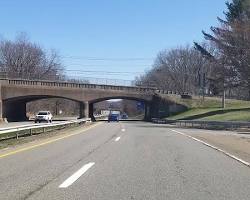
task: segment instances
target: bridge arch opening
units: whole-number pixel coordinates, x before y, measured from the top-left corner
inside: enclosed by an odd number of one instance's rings
[[[115,113],[119,114],[121,119],[128,120],[145,120],[149,109],[149,101],[140,98],[119,96],[115,96],[111,97],[108,97],[96,99],[92,101],[89,102],[89,115],[92,120],[104,119],[108,119],[107,118],[110,113]]]
[[[45,95],[32,95],[28,96],[22,96],[6,99],[2,101],[2,117],[7,119],[9,122],[20,121],[25,121],[34,116],[34,114],[40,110],[48,110],[52,112],[53,116],[62,118],[65,117],[74,117],[80,118],[84,117],[84,103],[76,100],[59,96]],[[74,110],[69,111],[73,108]]]

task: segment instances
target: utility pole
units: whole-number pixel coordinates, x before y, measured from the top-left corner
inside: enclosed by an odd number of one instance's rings
[[[222,102],[222,107],[224,110],[226,106],[225,102],[226,98],[226,96],[225,83],[224,82],[223,89]]]
[[[206,76],[204,72],[203,74],[203,79],[202,83],[203,81],[202,85],[202,89],[203,101],[205,100],[205,94],[206,80]]]
[[[198,84],[200,89],[198,90],[200,90],[199,93],[199,98],[201,94],[202,96],[203,102],[205,99],[205,94],[206,80],[206,74],[204,73],[200,74],[202,73],[198,72]]]
[[[59,100],[56,100],[55,105],[55,114],[57,117],[58,113],[59,105]]]

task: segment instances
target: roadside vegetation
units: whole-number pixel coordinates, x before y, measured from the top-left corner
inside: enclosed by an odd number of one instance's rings
[[[211,97],[205,97],[204,102],[202,97],[193,97],[193,99],[183,99],[176,97],[170,97],[174,101],[180,104],[186,105],[189,109],[186,111],[170,117],[167,118],[170,119],[175,119],[198,120],[204,120],[227,121],[250,121],[250,101],[237,100],[233,99],[227,99],[226,102],[226,107],[222,109],[222,105],[221,98]]]
[[[233,0],[226,3],[227,9],[222,17],[218,17],[218,26],[211,26],[209,32],[202,31],[204,38],[204,42],[196,42],[192,45],[180,46],[169,49],[164,49],[159,52],[151,69],[142,76],[137,77],[137,85],[143,85],[148,84],[162,90],[178,92],[180,94],[203,95],[216,96],[220,96],[239,99],[250,100],[250,18],[250,0]]]
[[[189,94],[193,96],[193,100],[175,99],[178,103],[188,106],[188,111],[170,117],[170,119],[188,119],[211,120],[221,120],[246,121],[250,120],[250,86],[250,0],[232,0],[226,2],[226,9],[218,19],[218,24],[215,26],[211,26],[209,32],[201,31],[205,41],[199,42],[194,42],[194,45],[180,46],[169,49],[164,49],[159,52],[151,69],[142,76],[137,78],[137,84],[148,84],[164,91],[172,91],[181,95]],[[206,97],[204,102],[202,98],[197,98],[197,96],[212,96]],[[241,99],[239,100],[227,100],[229,99]],[[219,96],[223,98],[215,98]]]

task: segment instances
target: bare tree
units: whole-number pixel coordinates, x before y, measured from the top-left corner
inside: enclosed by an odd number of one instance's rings
[[[4,71],[8,73],[8,76],[16,78],[35,79],[55,79],[63,73],[63,68],[60,61],[58,54],[53,49],[49,52],[44,50],[37,44],[30,42],[25,35],[21,34],[23,35],[18,36],[15,41],[5,40],[0,41],[0,67],[1,71]]]
[[[200,83],[199,85],[200,80],[203,75],[210,76],[210,70],[208,61],[202,56],[200,52],[191,47],[187,46],[185,47],[179,47],[174,49],[168,50],[164,50],[159,53],[156,59],[152,69],[143,76],[139,80],[146,82],[149,81],[154,82],[157,87],[161,89],[168,90],[173,90],[177,91],[182,94],[187,92],[190,93],[199,93]]]

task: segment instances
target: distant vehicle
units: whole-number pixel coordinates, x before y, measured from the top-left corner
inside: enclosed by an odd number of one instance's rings
[[[52,120],[52,116],[53,117],[51,113],[49,112],[51,111],[39,111],[37,115],[35,117],[35,121],[34,119],[35,123],[39,122],[39,123],[43,121],[45,121],[49,123],[50,122],[51,124]]]
[[[128,115],[125,113],[124,112],[121,116],[121,119],[128,119]]]
[[[115,114],[120,115],[121,113],[121,111],[117,110],[112,110],[111,109],[110,114]]]
[[[115,121],[119,122],[119,114],[110,114],[108,117],[108,122]]]

